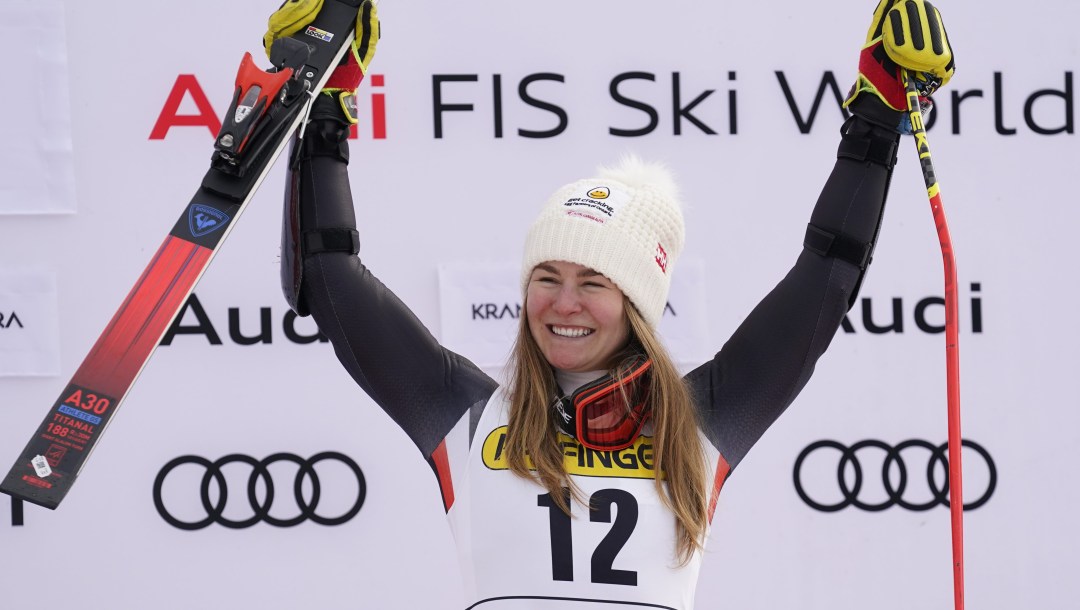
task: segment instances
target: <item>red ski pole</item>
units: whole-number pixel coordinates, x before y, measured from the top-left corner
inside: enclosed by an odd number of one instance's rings
[[[952,243],[931,158],[916,87],[914,80],[905,72],[908,111],[926,188],[936,226],[944,264],[945,286],[945,310],[948,434],[948,473],[951,520],[954,594],[954,610],[964,610],[962,465],[961,461],[962,441],[960,423],[958,301],[956,271]]]

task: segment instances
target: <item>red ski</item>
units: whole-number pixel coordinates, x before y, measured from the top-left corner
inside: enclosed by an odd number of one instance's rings
[[[191,201],[9,472],[0,483],[1,492],[54,510],[67,494],[97,442],[198,281],[293,133],[302,125],[310,103],[351,45],[361,0],[327,0],[312,24],[292,37],[276,41],[272,49],[270,72],[256,68],[249,53],[244,57],[238,73],[233,101],[216,141],[211,166]]]

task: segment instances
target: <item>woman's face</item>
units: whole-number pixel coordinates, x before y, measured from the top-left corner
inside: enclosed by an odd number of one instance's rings
[[[609,368],[613,356],[624,347],[630,336],[624,305],[624,294],[609,280],[598,272],[577,264],[560,261],[549,261],[535,266],[527,288],[526,313],[530,332],[549,364],[556,368],[573,372],[597,371]]]

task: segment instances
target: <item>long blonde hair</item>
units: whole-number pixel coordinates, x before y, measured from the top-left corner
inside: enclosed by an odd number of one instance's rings
[[[613,369],[636,350],[652,360],[649,407],[654,432],[655,486],[662,501],[674,514],[676,521],[676,547],[678,560],[685,565],[702,545],[708,523],[706,487],[707,470],[704,452],[698,431],[697,414],[689,391],[656,334],[630,301],[624,298],[624,307],[630,328],[630,341],[626,348],[614,358]],[[571,497],[583,505],[589,506],[565,469],[563,448],[558,439],[559,430],[554,419],[552,404],[558,390],[553,371],[529,330],[527,316],[523,313],[511,359],[512,375],[509,387],[510,412],[505,450],[510,470],[521,477],[534,480],[549,491],[552,499],[565,512],[570,515],[570,500],[562,491],[569,488]]]

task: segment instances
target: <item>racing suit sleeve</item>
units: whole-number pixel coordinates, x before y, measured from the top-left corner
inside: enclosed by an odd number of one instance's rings
[[[332,119],[319,120],[319,106],[290,171],[286,189],[286,218],[283,236],[283,269],[290,251],[296,251],[302,281],[297,281],[299,312],[309,310],[322,332],[329,338],[341,363],[360,387],[405,431],[427,459],[470,408],[481,408],[496,389],[496,383],[469,360],[442,347],[411,310],[368,269],[352,249],[327,247],[324,235],[355,231],[356,222],[348,173],[347,125]],[[290,210],[295,211],[301,230],[290,229]]]
[[[854,300],[879,229],[900,135],[854,116],[843,125],[837,160],[812,212],[805,247],[786,276],[757,305],[712,360],[690,372],[686,377],[698,408],[704,432],[733,470],[768,428],[794,400],[810,378],[817,361],[829,345]]]

